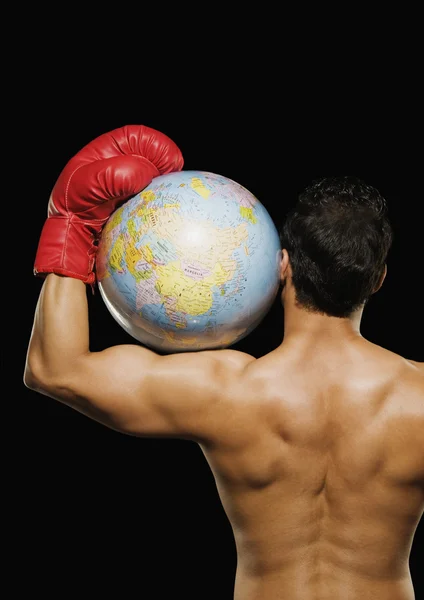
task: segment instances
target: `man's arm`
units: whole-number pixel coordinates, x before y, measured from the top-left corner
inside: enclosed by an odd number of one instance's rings
[[[85,283],[77,279],[51,274],[46,277],[38,302],[25,367],[24,382],[26,386],[42,394],[49,396],[118,431],[141,436],[186,438],[205,443],[217,441],[222,426],[228,418],[230,408],[226,399],[226,389],[241,373],[247,364],[254,360],[253,356],[231,350],[222,350],[161,356],[151,350],[135,345],[124,345],[112,347],[100,352],[89,352],[89,335],[88,308]]]
[[[163,133],[143,125],[128,125],[103,134],[90,142],[68,161],[54,185],[48,204],[48,214],[42,230],[34,263],[34,274],[46,278],[39,299],[26,361],[24,381],[28,387],[58,400],[114,429],[137,435],[181,437],[205,441],[215,439],[228,408],[223,400],[226,388],[251,357],[229,350],[161,356],[147,349],[134,345],[117,346],[98,353],[90,352],[88,310],[85,284],[95,285],[94,267],[98,241],[103,227],[118,205],[143,189],[158,175],[181,170],[184,163],[181,151],[175,143]]]

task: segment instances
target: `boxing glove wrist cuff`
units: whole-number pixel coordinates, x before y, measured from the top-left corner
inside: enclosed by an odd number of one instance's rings
[[[43,227],[40,237],[34,264],[34,275],[39,276],[44,276],[49,273],[54,273],[79,279],[86,283],[93,284],[95,280],[94,265],[97,248],[94,242],[95,237],[89,223],[79,219],[63,216],[52,216],[47,219]],[[71,247],[73,252],[68,252]]]

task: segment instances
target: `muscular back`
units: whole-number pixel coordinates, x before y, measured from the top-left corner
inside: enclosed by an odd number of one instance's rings
[[[224,508],[233,527],[238,557],[235,600],[319,600],[354,599],[406,600],[415,598],[409,572],[409,556],[414,534],[424,508],[424,375],[420,367],[360,338],[338,346],[291,347],[283,345],[274,352],[248,365],[239,379],[226,391],[233,408],[220,444],[203,450],[213,472]]]

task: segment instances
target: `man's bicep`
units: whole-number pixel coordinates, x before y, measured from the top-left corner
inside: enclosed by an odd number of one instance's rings
[[[67,379],[63,380],[53,396],[89,417],[117,430],[134,435],[150,437],[171,437],[204,440],[217,417],[217,413],[209,410],[222,386],[222,375],[219,371],[220,361],[215,358],[213,353],[189,353],[161,356],[143,347],[124,345],[80,357],[71,368]]]
[[[145,388],[146,376],[160,356],[150,350],[134,345],[122,345],[109,348],[100,352],[87,353],[78,357],[61,375],[59,380],[53,380],[44,385],[45,393],[89,417],[119,431],[127,432],[135,421],[143,417],[140,413],[148,409],[143,402],[143,389]]]

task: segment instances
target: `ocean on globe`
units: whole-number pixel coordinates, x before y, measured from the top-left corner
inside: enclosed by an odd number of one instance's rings
[[[127,333],[149,348],[166,353],[227,348],[248,335],[263,319],[270,309],[278,293],[281,250],[277,228],[263,204],[242,185],[224,176],[208,172],[186,170],[156,177],[147,188],[127,201],[112,214],[102,231],[96,259],[97,280],[102,298],[111,314]]]

